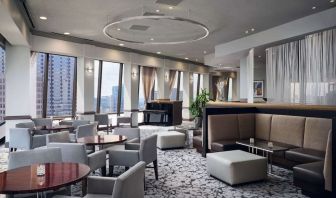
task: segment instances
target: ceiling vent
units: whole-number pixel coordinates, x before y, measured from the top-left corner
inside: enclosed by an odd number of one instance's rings
[[[128,29],[142,31],[146,31],[149,27],[150,26],[138,25],[133,25]]]
[[[182,2],[184,0],[157,0],[156,3],[158,4],[162,4],[170,6],[176,6]]]

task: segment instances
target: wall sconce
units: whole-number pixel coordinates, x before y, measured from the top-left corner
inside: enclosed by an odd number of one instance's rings
[[[93,72],[93,68],[91,67],[87,67],[86,70],[88,73],[92,73]]]
[[[165,80],[168,81],[169,79],[169,73],[167,71],[165,74]]]
[[[132,78],[136,78],[137,76],[137,72],[133,71],[132,72],[131,74]]]

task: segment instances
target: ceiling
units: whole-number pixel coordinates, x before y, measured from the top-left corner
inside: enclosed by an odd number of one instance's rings
[[[213,53],[215,45],[227,42],[247,36],[314,13],[334,7],[336,3],[331,3],[330,0],[215,0],[159,0],[161,3],[167,1],[171,3],[182,1],[171,9],[169,5],[161,4],[157,3],[157,0],[94,0],[25,0],[34,24],[37,31],[56,33],[62,34],[68,31],[71,36],[87,39],[114,45],[118,45],[122,42],[112,40],[103,34],[103,27],[109,22],[117,20],[122,18],[151,13],[156,13],[177,16],[191,19],[206,25],[209,29],[210,33],[208,37],[202,40],[186,44],[164,45],[151,45],[135,44],[123,42],[124,47],[155,53],[159,52],[163,55],[179,58],[188,58],[193,61],[202,62],[205,54]],[[167,33],[174,34],[171,38],[178,39],[172,30],[181,31],[181,38],[185,39],[189,35],[193,36],[195,33],[195,27],[181,26],[179,27],[168,23],[152,30],[151,35],[158,36]],[[139,30],[132,30],[125,28],[134,25],[142,25],[142,23],[136,24],[127,24],[122,27],[120,34],[124,31],[141,31]],[[155,20],[146,20],[143,25],[153,26],[159,22]],[[140,33],[141,39],[145,39],[146,35],[145,31]],[[48,20],[41,20],[39,16],[45,16]],[[248,35],[244,32],[249,29]],[[311,8],[316,6],[316,10]],[[254,31],[250,31],[253,27]]]

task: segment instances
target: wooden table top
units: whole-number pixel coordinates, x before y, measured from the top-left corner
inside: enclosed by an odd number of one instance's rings
[[[30,166],[21,167],[19,168],[10,170],[0,173],[0,193],[7,194],[11,194],[32,193],[58,189],[62,187],[70,185],[78,182],[84,178],[87,177],[90,172],[90,167],[84,164],[72,163],[49,163],[45,164],[45,176],[37,176],[37,170],[38,164],[34,164]]]
[[[46,126],[42,126],[36,127],[32,130],[42,130],[55,131],[66,130],[75,128],[71,125],[57,125],[50,127]]]
[[[87,145],[97,145],[112,144],[119,143],[123,142],[127,140],[127,138],[126,136],[116,135],[106,135],[100,136],[102,135],[98,135],[94,136],[90,136],[76,139],[78,143],[83,143]]]

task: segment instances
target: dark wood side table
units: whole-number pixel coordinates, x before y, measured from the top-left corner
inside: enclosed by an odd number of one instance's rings
[[[80,181],[88,176],[90,172],[90,167],[84,164],[72,163],[65,163],[61,162],[59,163],[48,163],[44,164],[45,168],[45,173],[42,177],[37,175],[37,169],[40,164],[35,164],[6,171],[0,173],[0,193],[5,194],[16,194],[33,193],[37,193],[39,197],[45,197],[45,191],[54,190],[76,183]]]

